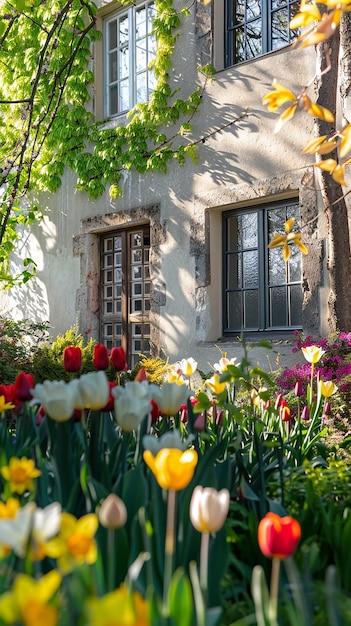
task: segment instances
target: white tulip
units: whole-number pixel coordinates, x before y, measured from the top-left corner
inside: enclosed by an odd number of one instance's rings
[[[99,371],[87,373],[76,380],[77,384],[77,396],[75,408],[82,409],[100,410],[104,408],[108,402],[110,390],[107,377],[103,370],[99,370]]]
[[[191,391],[184,385],[180,385],[176,383],[164,382],[160,388],[156,387],[153,399],[158,406],[162,414],[172,416],[176,415],[182,405],[187,403],[187,401],[191,395]]]
[[[193,492],[190,504],[190,518],[193,525],[200,533],[213,533],[220,529],[223,525],[226,519],[228,513],[230,501],[230,495],[228,489],[223,489],[219,491],[213,488],[197,485]]]
[[[115,417],[118,424],[124,432],[131,432],[138,429],[145,416],[149,414],[151,410],[151,392],[154,386],[149,384],[146,380],[142,382],[128,382],[124,387],[120,386],[114,387],[111,392],[115,399],[114,405],[115,409]]]
[[[53,420],[60,422],[69,420],[73,413],[76,405],[77,389],[77,380],[74,380],[69,383],[65,383],[64,381],[46,381],[42,384],[37,384],[32,391],[33,398],[41,403],[44,408],[46,414]]]

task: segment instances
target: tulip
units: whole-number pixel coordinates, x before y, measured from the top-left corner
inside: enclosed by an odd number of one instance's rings
[[[108,351],[105,345],[101,344],[95,344],[94,347],[93,357],[93,361],[94,367],[98,370],[104,370],[108,369],[109,365],[109,360]]]
[[[280,408],[279,408],[281,420],[287,422],[291,420],[291,413],[290,409],[285,400],[283,400],[280,405]]]
[[[186,403],[191,393],[187,386],[174,383],[165,382],[160,388],[156,387],[153,396],[154,401],[156,402],[162,414],[172,416],[178,414],[180,407],[185,403]]]
[[[68,372],[72,373],[77,372],[81,369],[82,363],[82,349],[78,346],[69,346],[64,349],[63,357],[63,361],[64,369]]]
[[[150,450],[153,455],[156,456],[158,452],[164,448],[173,449],[177,449],[181,451],[185,451],[193,441],[196,435],[190,434],[186,439],[182,439],[181,435],[179,430],[175,429],[166,432],[159,437],[152,435],[144,435],[142,442],[145,450]]]
[[[68,383],[61,381],[46,381],[41,384],[37,384],[32,391],[33,398],[39,401],[44,408],[46,414],[52,419],[59,422],[66,421],[70,419],[74,411],[76,401],[78,380],[74,380]]]
[[[310,418],[310,410],[308,406],[306,405],[303,409],[301,415],[301,420],[306,421],[308,421]]]
[[[121,347],[116,347],[112,348],[110,357],[111,359],[112,364],[116,371],[120,372],[126,369],[126,358],[124,349],[120,346]]]
[[[188,358],[190,359],[182,359],[179,363],[179,369],[181,370],[182,374],[188,378],[189,378],[196,372],[198,363],[193,359],[193,357]]]
[[[320,380],[319,382],[321,395],[325,398],[329,398],[330,397],[335,393],[337,392],[338,388],[333,382],[334,381],[324,381]]]
[[[290,516],[281,517],[273,512],[269,512],[260,522],[258,528],[258,540],[259,546],[263,554],[270,558],[284,559],[294,554],[301,536],[301,529],[298,521]]]
[[[198,453],[194,450],[187,450],[183,452],[177,449],[162,448],[155,457],[149,450],[145,450],[143,454],[144,460],[153,473],[160,487],[167,490],[179,491],[183,489],[189,484],[193,477],[198,459]]]
[[[111,392],[115,399],[114,406],[115,414],[115,418],[118,424],[123,431],[128,433],[138,429],[145,416],[149,414],[151,410],[150,398],[150,392],[153,387],[145,381],[139,383],[129,382],[123,387],[117,385]]]
[[[302,347],[301,349],[305,358],[309,363],[314,364],[315,364],[320,361],[320,360],[325,353],[325,351],[321,348],[320,347],[315,345],[310,345],[312,346]]]
[[[108,401],[110,392],[110,389],[106,375],[103,371],[100,370],[96,372],[91,372],[80,377],[76,382],[77,391],[76,392],[75,408],[81,409],[100,410],[104,408]]]
[[[301,381],[297,381],[295,385],[294,390],[295,397],[300,397],[303,395],[304,395],[303,387],[302,386]]]
[[[228,489],[223,489],[219,491],[213,488],[197,485],[193,492],[190,504],[190,518],[193,525],[198,532],[203,533],[212,533],[217,531],[223,526],[229,510],[230,496]]]
[[[148,378],[147,375],[146,371],[144,367],[141,367],[137,374],[135,378],[135,381],[140,382],[147,381]]]
[[[214,369],[220,373],[222,373],[227,370],[229,364],[230,365],[235,365],[237,360],[236,357],[231,358],[233,359],[229,359],[225,356],[220,359],[218,363],[213,364]]]
[[[157,404],[154,400],[151,399],[150,403],[151,405],[151,410],[150,414],[151,418],[151,423],[153,424],[157,422],[158,420],[162,415]]]
[[[108,381],[109,391],[109,396],[106,404],[101,410],[105,412],[113,412],[114,410],[114,396],[112,395],[112,391],[115,387],[116,385],[113,381]]]
[[[326,401],[324,405],[324,411],[323,409],[324,414],[326,417],[330,416],[331,412],[331,405],[330,401]]]
[[[126,524],[127,518],[127,510],[125,504],[116,494],[112,493],[102,502],[98,515],[100,523],[102,526],[108,529],[116,529],[120,528]]]
[[[6,404],[7,403],[15,404],[17,403],[16,388],[14,383],[7,385],[0,384],[0,396],[4,396]]]
[[[211,392],[217,395],[221,394],[226,388],[226,383],[224,382],[220,382],[218,373],[215,373],[210,379],[206,380],[206,385],[210,388]]]
[[[32,373],[27,374],[22,371],[17,374],[15,381],[15,392],[17,399],[23,401],[27,401],[32,399],[32,395],[31,391],[34,387],[34,377]]]

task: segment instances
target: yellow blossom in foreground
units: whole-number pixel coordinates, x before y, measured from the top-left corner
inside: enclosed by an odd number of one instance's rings
[[[33,491],[34,487],[34,479],[41,475],[41,471],[36,468],[33,460],[23,457],[20,459],[16,457],[12,457],[9,462],[9,465],[1,468],[1,473],[4,479],[9,482],[11,490],[19,494],[23,494],[26,490]]]
[[[189,378],[196,372],[198,363],[193,359],[195,358],[191,357],[187,359],[182,359],[179,363],[179,367],[183,375]]]
[[[148,605],[139,592],[130,593],[127,587],[123,584],[116,590],[100,598],[89,599],[87,602],[88,622],[89,626],[148,626],[152,623],[149,617],[149,609]]]
[[[308,254],[308,251],[306,247],[301,241],[302,233],[292,233],[291,230],[294,227],[295,219],[291,218],[285,222],[285,235],[276,233],[273,237],[271,241],[267,247],[271,249],[277,247],[282,246],[282,252],[284,261],[287,262],[290,257],[290,245],[293,244],[297,245],[300,251],[304,254]]]
[[[309,24],[314,21],[313,16],[318,20],[317,23],[310,28],[302,32],[302,33],[297,39],[294,45],[299,46],[302,48],[309,46],[316,45],[330,38],[335,32],[340,23],[341,15],[341,10],[339,6],[330,12],[321,15],[316,6],[312,4],[307,6],[305,3],[303,12],[297,14],[290,23],[290,28],[300,28],[301,26]]]
[[[320,391],[322,396],[326,398],[330,398],[333,394],[337,392],[338,388],[333,382],[334,381],[322,381],[322,380],[319,382],[320,386]]]
[[[19,500],[15,498],[10,497],[6,503],[0,501],[0,520],[15,519],[20,506]],[[0,559],[8,555],[12,548],[6,544],[0,543]]]
[[[16,624],[20,623],[24,626],[55,626],[58,622],[58,612],[56,608],[49,603],[60,586],[61,578],[57,570],[52,570],[38,581],[24,574],[19,574],[14,583],[12,591],[5,593],[0,596],[0,618],[7,624]]]
[[[225,389],[226,387],[226,383],[224,382],[220,382],[220,378],[218,373],[215,373],[210,379],[206,380],[206,385],[210,388],[211,392],[217,395],[221,394]]]
[[[335,181],[341,185],[346,186],[345,178],[345,167],[351,163],[351,158],[350,158],[342,164],[339,164],[335,159],[329,158],[314,164],[314,166],[324,171],[331,173],[332,177]]]
[[[97,558],[97,547],[94,537],[99,525],[97,514],[88,514],[78,519],[69,513],[63,512],[61,519],[61,528],[59,534],[55,537],[47,542],[46,547],[46,554],[50,557],[57,559],[59,568],[63,574],[68,573],[76,566],[84,563],[91,564],[95,562]]]
[[[316,364],[322,357],[325,353],[325,351],[321,348],[320,347],[315,345],[310,345],[312,346],[302,347],[301,349],[305,358],[309,363]]]
[[[145,462],[149,466],[161,488],[165,489],[178,491],[183,489],[189,484],[193,477],[198,458],[198,453],[194,450],[187,450],[183,452],[175,448],[171,449],[167,448],[162,448],[154,458],[150,450],[145,450],[143,456]]]
[[[1,394],[0,399],[0,413],[1,413],[6,410],[12,409],[16,406],[14,404],[10,402],[6,402],[5,396]]]

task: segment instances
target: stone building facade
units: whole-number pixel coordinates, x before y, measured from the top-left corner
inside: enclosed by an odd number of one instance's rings
[[[198,114],[192,120],[194,138],[207,137],[199,146],[197,165],[188,160],[183,167],[171,162],[166,174],[123,172],[122,197],[112,201],[107,191],[98,201],[89,201],[83,193],[75,191],[75,177],[68,170],[58,194],[39,197],[45,218],[30,234],[24,231],[14,265],[25,255],[38,260],[38,274],[25,289],[12,290],[3,302],[3,313],[38,320],[50,320],[53,334],[63,333],[76,322],[87,340],[91,337],[110,346],[124,344],[130,364],[136,362],[139,352],[166,355],[172,360],[193,356],[204,371],[225,351],[230,358],[241,353],[237,338],[243,330],[250,339],[269,337],[285,363],[290,358],[293,330],[300,329],[315,335],[328,333],[326,307],[328,295],[325,225],[312,156],[300,153],[313,128],[313,119],[300,112],[275,135],[277,116],[269,114],[261,102],[275,78],[297,93],[315,74],[315,58],[313,49],[293,49],[289,41],[288,18],[296,9],[296,3],[287,0],[279,4],[279,14],[263,0],[236,4],[227,0],[189,3],[191,15],[185,19],[178,38],[170,74],[172,85],[186,97],[203,80],[196,67],[211,62],[218,72],[206,88]],[[152,10],[152,2],[137,2],[128,8],[100,0],[99,27],[104,35],[93,51],[95,82],[91,105],[98,119],[107,119],[110,127],[127,122],[122,97],[127,97],[120,77],[110,75],[114,72],[112,31],[124,28],[127,20],[130,46],[135,45],[138,11]],[[293,252],[287,275],[280,249],[268,252],[268,239],[293,214],[310,254],[305,257]],[[266,354],[256,352],[263,366]],[[116,88],[122,96],[116,101]],[[229,15],[235,5],[236,16]],[[177,7],[185,3],[175,0]]]

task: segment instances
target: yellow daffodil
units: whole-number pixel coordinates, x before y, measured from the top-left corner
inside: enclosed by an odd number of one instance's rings
[[[143,456],[144,460],[153,473],[160,487],[164,489],[178,491],[183,489],[189,484],[193,477],[198,458],[198,453],[194,450],[187,450],[183,452],[181,450],[174,448],[173,449],[163,448],[157,454],[155,458],[150,450],[145,450]]]
[[[213,394],[219,395],[220,394],[224,391],[226,387],[226,383],[224,382],[220,382],[219,375],[218,373],[215,373],[210,379],[206,380],[206,384],[209,388]]]
[[[308,254],[308,250],[301,240],[301,233],[292,233],[291,231],[295,223],[295,218],[291,218],[285,222],[285,234],[280,234],[276,233],[273,237],[271,241],[267,247],[271,249],[282,245],[282,252],[284,261],[287,262],[290,257],[290,245],[293,244],[297,245],[300,251],[304,254]]]
[[[198,486],[195,487],[192,495],[189,512],[191,521],[196,530],[202,533],[212,533],[218,531],[223,525],[228,513],[230,501],[230,495],[228,489],[223,489],[219,491],[213,488]]]
[[[87,600],[87,610],[89,622],[89,626],[149,626],[151,622],[149,615],[149,608],[148,604],[143,598],[139,592],[130,592],[124,583],[116,590],[100,598],[95,598]]]
[[[179,363],[179,369],[181,370],[182,374],[188,378],[189,378],[196,372],[198,363],[192,358],[194,357],[191,357],[187,359],[182,359]]]
[[[0,413],[2,413],[6,410],[9,410],[14,408],[15,406],[14,404],[10,402],[6,402],[5,396],[1,394],[0,399]]]
[[[46,551],[47,555],[58,560],[58,564],[59,568],[63,574],[68,573],[76,566],[84,563],[91,564],[95,562],[97,557],[97,547],[94,537],[98,527],[98,517],[94,514],[88,514],[79,519],[68,513],[62,512],[61,527],[58,535],[46,544]]]
[[[30,556],[35,560],[42,560],[46,554],[46,543],[58,533],[61,521],[61,506],[58,502],[52,503],[43,509],[37,507],[35,503],[31,501],[21,508],[15,510],[17,505],[15,502],[11,503],[10,513],[11,517],[5,517],[0,519],[0,544],[4,544],[13,550],[16,555],[23,558],[30,547]]]
[[[338,388],[333,382],[334,381],[324,381],[320,380],[320,383],[319,381],[321,395],[325,398],[329,398],[330,397],[337,392]]]
[[[40,579],[36,580],[24,574],[19,574],[14,582],[12,591],[5,593],[0,596],[0,617],[6,624],[16,624],[20,623],[26,626],[55,626],[58,622],[58,612],[55,606],[49,604],[59,587],[61,582],[61,578],[57,570],[52,570]]]
[[[301,349],[305,358],[309,363],[314,364],[315,364],[320,361],[320,360],[325,353],[325,352],[321,347],[314,345],[310,345],[312,346],[302,347]]]
[[[12,457],[9,462],[9,465],[1,468],[1,473],[3,477],[9,484],[12,491],[19,494],[22,494],[26,491],[33,491],[34,487],[34,479],[41,475],[41,471],[35,467],[34,461],[25,457],[20,458]]]

